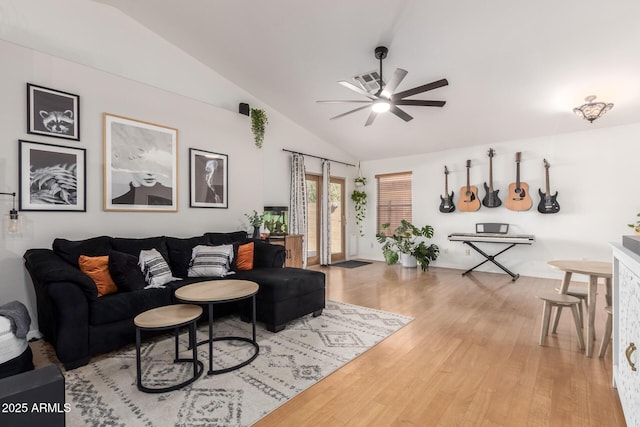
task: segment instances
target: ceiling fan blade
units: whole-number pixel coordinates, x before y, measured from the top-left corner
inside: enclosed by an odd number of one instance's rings
[[[394,102],[395,105],[418,106],[422,106],[443,107],[446,103],[446,101],[440,101],[420,100],[401,100]]]
[[[432,90],[448,85],[448,81],[446,79],[442,79],[437,81],[417,87],[401,92],[392,95],[391,99],[394,101],[420,93]]]
[[[365,124],[365,126],[370,126],[374,121],[377,116],[378,113],[372,110]]]
[[[394,93],[396,89],[408,73],[407,71],[403,69],[397,68],[394,73],[390,81],[386,84],[381,93],[381,96],[388,98],[391,98],[392,94]]]
[[[347,81],[341,80],[343,81],[338,81],[338,83],[347,88],[358,93],[367,97],[368,98],[373,100],[378,99],[377,97],[360,88],[353,84]]]
[[[331,120],[335,119],[340,118],[347,115],[361,110],[369,107],[369,105],[365,105],[365,106],[360,107],[346,112],[330,118]]]
[[[404,111],[394,105],[392,105],[390,109],[391,112],[400,118],[407,122],[413,119],[413,117],[408,114]]]
[[[316,101],[316,103],[371,103],[371,100],[322,100],[320,101]]]

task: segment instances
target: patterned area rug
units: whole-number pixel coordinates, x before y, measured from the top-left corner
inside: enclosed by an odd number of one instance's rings
[[[67,402],[71,403],[71,411],[66,415],[67,426],[249,426],[293,397],[358,356],[411,321],[409,317],[353,305],[329,301],[323,314],[316,318],[306,316],[288,325],[286,329],[276,334],[266,331],[258,323],[257,340],[260,346],[259,356],[250,364],[238,370],[219,375],[208,376],[208,345],[198,346],[198,356],[205,366],[205,373],[192,384],[176,391],[158,394],[142,393],[136,387],[135,346],[128,346],[120,350],[96,358],[88,365],[65,373]],[[177,383],[189,377],[193,372],[192,364],[173,364],[174,340],[171,334],[148,339],[143,336],[142,353],[142,367],[143,383],[149,387],[162,387]],[[241,341],[220,341],[214,343],[214,370],[236,364],[252,355],[253,347]],[[250,336],[252,327],[233,316],[214,321],[214,335],[219,336]],[[190,351],[186,349],[188,335],[185,330],[180,337],[181,357],[189,357]],[[206,338],[208,333],[207,324],[198,327],[198,340]],[[48,345],[47,357],[54,358]]]

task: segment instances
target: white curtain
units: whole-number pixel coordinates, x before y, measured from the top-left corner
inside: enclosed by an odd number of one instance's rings
[[[320,237],[320,265],[331,265],[331,211],[330,188],[330,161],[322,159],[322,191],[321,193],[323,202],[321,208]]]
[[[302,254],[303,268],[306,268],[307,264],[306,248],[307,246],[307,200],[306,173],[304,163],[304,156],[300,154],[294,153],[291,159],[291,175],[289,221],[289,234],[300,234],[303,236],[302,241]]]

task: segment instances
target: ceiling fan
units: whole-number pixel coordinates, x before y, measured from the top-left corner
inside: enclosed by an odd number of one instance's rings
[[[375,47],[375,57],[380,61],[379,83],[379,90],[374,94],[370,93],[354,84],[347,81],[339,81],[338,83],[351,90],[368,98],[368,100],[346,100],[316,101],[319,103],[362,103],[366,105],[357,108],[338,115],[331,118],[331,120],[336,119],[361,110],[371,107],[371,112],[364,126],[371,125],[379,113],[390,111],[397,116],[407,122],[413,119],[413,117],[397,106],[420,106],[443,107],[447,101],[418,100],[404,99],[414,95],[439,88],[448,85],[448,81],[443,79],[400,92],[393,93],[408,73],[406,70],[398,68],[395,71],[390,81],[383,87],[382,72],[382,62],[386,57],[388,52],[387,48],[383,46]]]

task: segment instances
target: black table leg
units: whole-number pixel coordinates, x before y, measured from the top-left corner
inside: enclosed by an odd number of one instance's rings
[[[256,342],[256,297],[255,293],[252,297],[252,333],[253,341]]]
[[[207,374],[210,375],[214,373],[212,361],[213,341],[213,304],[209,302],[208,306],[209,326],[209,370]]]
[[[136,356],[137,378],[137,385],[139,390],[142,386],[141,371],[141,348],[140,350],[141,342],[140,330],[137,326],[136,329]]]

